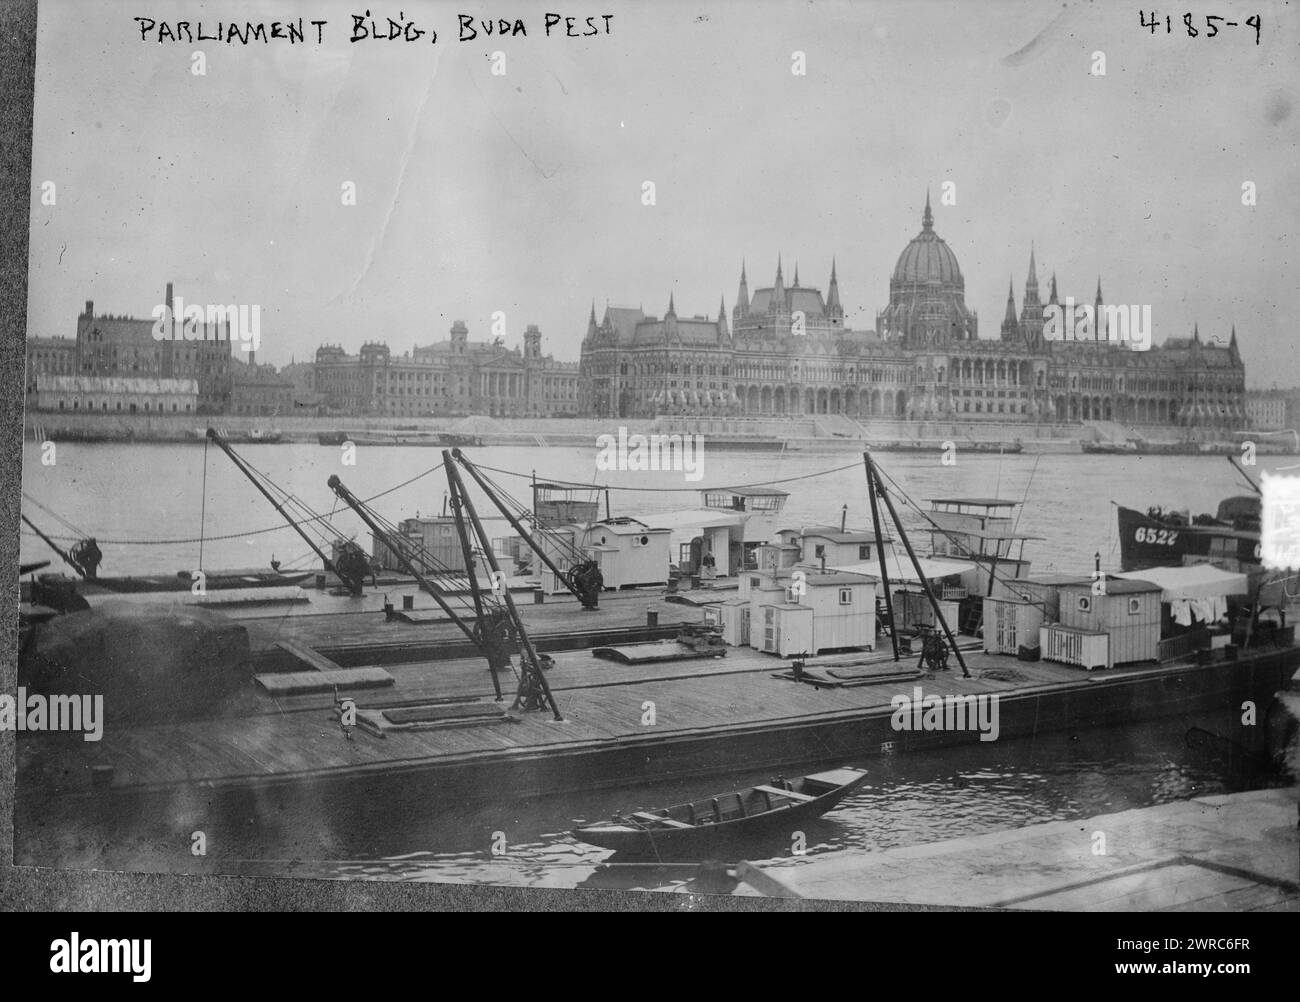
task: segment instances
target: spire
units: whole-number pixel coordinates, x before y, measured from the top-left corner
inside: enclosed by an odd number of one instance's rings
[[[1014,299],[1014,279],[1009,279],[1009,286],[1008,295],[1004,320],[1004,330],[1009,326],[1014,328],[1017,323]]]
[[[1044,317],[1044,313],[1039,296],[1036,266],[1035,249],[1031,242],[1031,251],[1027,281],[1026,282],[1020,321],[1022,326],[1026,327],[1031,333],[1030,337],[1036,337],[1041,333]]]
[[[833,257],[832,269],[828,291],[827,305],[828,310],[836,310],[841,309],[839,294],[835,259]]]
[[[725,307],[725,298],[720,295],[720,304],[717,323],[719,341],[725,340],[729,335],[726,318]]]
[[[798,264],[796,260],[792,288],[799,288]]]
[[[933,229],[933,218],[930,201],[930,194],[927,187],[926,200],[922,222],[923,230],[927,231]]]
[[[1057,279],[1053,271],[1050,284],[1049,304],[1054,305],[1058,305]]]
[[[675,318],[676,316],[673,293],[670,290],[670,300],[667,311],[665,314],[665,319],[671,316]]]
[[[781,259],[779,255],[777,269],[770,308],[779,312],[783,312],[785,308],[785,290],[783,280]]]
[[[1199,326],[1198,322],[1194,323],[1193,344],[1200,344],[1199,331]]]
[[[750,304],[750,298],[747,286],[747,280],[745,262],[742,258],[742,268],[736,304],[736,310],[738,315],[742,315],[748,312]]]
[[[1100,278],[1098,277],[1097,287],[1096,292],[1096,298],[1095,296],[1097,302],[1102,302],[1102,292],[1100,282]]]

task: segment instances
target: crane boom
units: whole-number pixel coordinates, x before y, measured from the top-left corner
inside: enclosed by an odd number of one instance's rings
[[[590,591],[579,586],[577,582],[578,572],[584,569],[581,565],[566,572],[559,568],[508,507],[473,464],[457,447],[450,453],[470,475],[520,536],[541,560],[582,604],[587,609],[597,609],[597,600]]]
[[[364,574],[357,574],[353,568],[340,568],[285,510],[283,503],[278,501],[253,473],[251,469],[214,428],[209,427],[206,432],[208,439],[218,446],[271,504],[274,508],[320,558],[326,571],[335,574],[353,595],[360,595],[364,581]]]
[[[336,474],[330,476],[327,483],[337,496],[352,508],[378,538],[386,543],[408,573],[412,575],[424,590],[433,597],[439,606],[471,641],[487,656],[489,652],[478,634],[446,601],[442,593],[407,556],[404,547],[390,540],[391,533],[377,523],[367,507],[357,499]]]

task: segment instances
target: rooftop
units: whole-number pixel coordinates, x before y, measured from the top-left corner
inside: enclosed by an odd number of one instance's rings
[[[1006,500],[991,498],[932,498],[927,500],[932,504],[950,504],[983,507],[1012,507],[1020,505],[1021,501]]]

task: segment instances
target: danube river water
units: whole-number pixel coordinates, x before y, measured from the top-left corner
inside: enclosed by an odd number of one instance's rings
[[[1050,821],[1072,819],[1263,784],[1268,777],[1230,767],[1223,747],[1187,739],[1195,721],[1167,720],[854,763],[870,769],[869,782],[834,813],[806,827],[806,856],[796,856],[788,845],[766,846],[754,852],[793,866],[832,849],[880,850]],[[68,535],[50,512],[101,541],[104,574],[189,569],[203,568],[266,567],[273,554],[285,566],[308,566],[306,548],[224,455],[201,445],[86,445],[58,444],[54,465],[42,465],[40,449],[28,444],[24,464],[24,512],[46,531]],[[693,868],[607,865],[609,852],[573,841],[568,830],[621,809],[660,806],[768,780],[748,772],[493,805],[439,804],[408,831],[395,832],[381,859],[291,860],[270,844],[260,860],[212,860],[218,867],[239,872],[398,880],[440,880],[544,886],[671,887],[690,880]],[[1221,498],[1249,490],[1224,458],[966,454],[958,451],[956,465],[943,466],[938,454],[878,453],[878,463],[918,504],[939,497],[999,497],[1024,502],[1018,529],[1041,538],[1026,548],[1035,570],[1087,572],[1100,552],[1103,568],[1119,567],[1113,501],[1142,509],[1155,504],[1212,512]],[[526,500],[528,476],[609,484],[613,514],[637,516],[654,525],[656,514],[693,505],[698,487],[777,482],[791,494],[785,513],[791,525],[838,521],[846,503],[850,526],[870,523],[860,453],[835,454],[705,453],[702,478],[693,484],[674,472],[596,471],[593,448],[486,448],[469,450],[477,463],[522,475],[492,474],[513,495]],[[325,480],[335,473],[360,497],[370,497],[405,483],[375,503],[389,519],[441,511],[447,481],[439,469],[420,477],[441,460],[437,449],[360,447],[354,465],[344,465],[339,448],[308,445],[241,446],[246,459],[319,513],[338,511]],[[43,543],[26,533],[21,541],[23,561],[49,556]],[[338,512],[337,525],[370,544],[357,518]],[[159,860],[120,858],[115,864],[155,870]],[[1289,466],[1298,460],[1270,457],[1250,472]]]
[[[273,556],[285,567],[310,565],[310,551],[220,450],[198,444],[58,444],[53,465],[44,465],[40,447],[25,444],[23,491],[44,509],[25,501],[23,510],[43,531],[61,538],[74,535],[67,525],[96,537],[103,552],[102,574],[268,566]],[[1026,549],[1037,571],[1088,571],[1099,551],[1104,569],[1119,568],[1113,501],[1140,509],[1156,504],[1213,512],[1222,497],[1250,491],[1223,457],[982,454],[957,451],[955,465],[942,466],[940,454],[878,453],[877,463],[920,505],[935,497],[997,497],[1024,502],[1017,530],[1043,538]],[[695,505],[698,487],[778,482],[791,495],[784,511],[791,525],[838,522],[847,503],[849,525],[870,525],[860,453],[825,454],[709,451],[706,443],[700,480],[689,482],[683,472],[597,471],[595,444],[590,448],[480,448],[467,453],[479,464],[521,475],[491,474],[518,499],[528,502],[528,476],[608,484],[612,513],[654,522],[655,514]],[[405,483],[375,503],[389,520],[442,511],[446,482],[436,449],[416,447],[359,447],[350,466],[338,446],[298,445],[244,445],[238,450],[251,464],[319,514],[337,512],[335,525],[371,548],[367,529],[327,488],[327,477],[336,473],[358,497],[369,498]],[[20,554],[25,561],[54,556],[25,526]],[[1296,458],[1266,457],[1251,472],[1295,464]],[[905,522],[918,527],[922,521],[902,505]]]

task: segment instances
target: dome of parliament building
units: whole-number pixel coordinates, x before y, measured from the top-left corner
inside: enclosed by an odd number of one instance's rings
[[[925,285],[934,282],[964,290],[964,281],[955,255],[945,242],[933,229],[933,219],[927,195],[921,232],[911,240],[899,257],[891,279],[891,286],[908,285]]]

